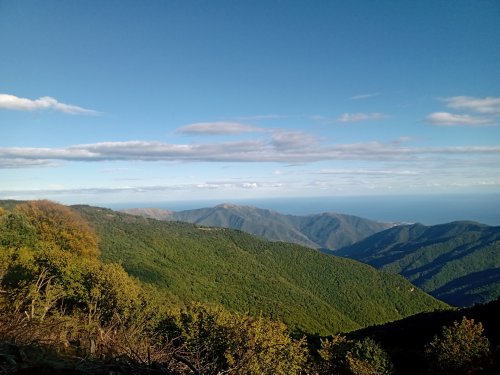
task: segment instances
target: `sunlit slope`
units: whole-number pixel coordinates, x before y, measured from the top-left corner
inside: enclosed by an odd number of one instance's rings
[[[264,314],[282,320],[293,328],[307,332],[326,334],[341,331],[347,331],[377,323],[387,322],[420,312],[441,308],[445,305],[416,288],[399,276],[382,273],[369,266],[350,260],[322,254],[318,251],[292,244],[268,242],[242,232],[227,229],[205,228],[182,222],[165,222],[133,216],[109,210],[84,206],[74,206],[94,226],[101,240],[100,244],[102,257],[106,261],[120,261],[126,270],[142,280],[157,284],[185,301],[195,300],[219,303],[230,309],[255,314]]]
[[[440,225],[426,226],[419,224],[395,227],[369,237],[353,245],[340,250],[336,254],[359,260],[391,273],[397,273],[436,297],[450,304],[458,306],[467,306],[477,303],[482,303],[494,300],[500,296],[500,227],[493,227],[473,222],[460,221]]]
[[[355,216],[335,213],[326,213],[300,216],[296,215],[287,215],[271,210],[253,207],[228,204],[222,204],[214,207],[189,210],[174,212],[165,210],[142,208],[125,210],[125,212],[137,215],[165,220],[183,221],[205,226],[229,228],[241,230],[272,241],[280,241],[294,243],[313,248],[323,248],[333,250],[352,244],[373,234],[391,227],[392,224],[379,222]]]

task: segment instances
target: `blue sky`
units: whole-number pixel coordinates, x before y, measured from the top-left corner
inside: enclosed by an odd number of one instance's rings
[[[227,200],[250,198],[473,193],[500,193],[500,2],[495,0],[469,1],[150,1],[58,1],[0,0],[0,198],[30,199],[47,198],[66,203],[104,203],[204,199]]]

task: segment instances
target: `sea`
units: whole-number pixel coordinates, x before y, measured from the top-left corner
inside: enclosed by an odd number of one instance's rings
[[[103,205],[116,210],[131,208],[140,208],[151,207],[178,211],[210,207],[225,203],[240,205],[244,205],[273,210],[284,214],[303,215],[330,212],[353,215],[378,221],[394,223],[421,223],[425,225],[432,225],[457,221],[473,221],[494,226],[500,226],[500,194],[463,195],[459,194],[450,194],[446,195],[432,195],[418,196],[410,195],[386,196],[315,197],[240,199],[214,200],[193,200],[175,201],[118,203]]]

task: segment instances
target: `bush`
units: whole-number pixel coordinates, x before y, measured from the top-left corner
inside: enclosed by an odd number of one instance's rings
[[[441,373],[465,373],[481,367],[483,362],[489,354],[490,346],[489,340],[483,336],[483,327],[481,323],[475,323],[473,319],[468,319],[464,316],[461,322],[455,321],[452,326],[446,326],[442,328],[442,332],[440,336],[435,336],[433,340],[427,345],[425,350],[427,355],[431,361],[431,367]]]
[[[386,352],[371,338],[365,338],[360,341],[354,340],[350,340],[343,336],[337,335],[331,340],[322,340],[319,352],[321,358],[321,362],[319,372],[322,374],[339,374],[370,375],[386,375],[393,373],[393,366]]]
[[[178,358],[191,365],[191,370],[195,369],[201,373],[256,374],[299,374],[306,360],[306,351],[305,344],[302,340],[296,341],[289,336],[285,325],[261,317],[255,318],[229,313],[221,308],[204,306],[199,304],[194,304],[186,310],[181,312],[163,324],[165,338],[173,338],[179,354]]]

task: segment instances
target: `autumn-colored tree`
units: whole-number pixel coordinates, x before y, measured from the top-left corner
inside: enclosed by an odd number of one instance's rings
[[[69,207],[46,200],[41,200],[37,201],[30,201],[18,206],[18,211],[22,213],[36,230],[38,240],[56,246],[62,250],[71,252],[84,256],[95,257],[99,254],[98,238],[94,231],[83,218]]]
[[[345,367],[345,359],[351,345],[351,341],[344,336],[340,335],[337,335],[333,337],[334,338],[321,340],[321,347],[318,352],[321,360],[318,364],[318,373],[323,374],[337,374],[341,372],[342,367]]]
[[[62,300],[66,300],[74,294],[72,278],[79,278],[78,270],[73,266],[79,264],[75,261],[71,262],[75,255],[57,248],[40,248],[35,251],[31,248],[24,247],[17,249],[8,249],[3,251],[2,264],[4,269],[1,286],[4,291],[3,296],[7,302],[5,306],[7,314],[15,314],[19,313],[26,316],[30,320],[44,320],[47,315],[55,311],[60,304]]]
[[[443,327],[441,335],[435,337],[426,347],[426,353],[430,359],[433,367],[438,373],[451,373],[455,374],[468,373],[472,370],[481,367],[481,362],[489,355],[490,345],[488,338],[483,335],[484,328],[480,322],[475,323],[473,319],[468,319],[464,316],[461,322],[455,321],[452,326],[447,326]]]
[[[288,335],[287,328],[284,324],[271,321],[263,317],[253,318],[230,313],[219,307],[209,307],[199,304],[195,304],[164,325],[166,337],[176,338],[179,355],[176,357],[193,370],[202,373],[249,374],[287,375],[300,373],[306,361],[306,351],[305,343],[301,340],[294,340]]]
[[[231,374],[261,374],[278,375],[299,374],[307,358],[307,353],[304,340],[294,340],[288,334],[286,325],[280,322],[272,321],[263,317],[254,318],[231,314],[229,322],[232,334],[229,343],[229,347],[225,354]]]
[[[179,358],[186,359],[185,363],[191,363],[193,367],[202,373],[216,373],[223,369],[227,368],[227,362],[225,357],[225,353],[228,347],[228,342],[229,332],[228,328],[219,323],[224,319],[225,311],[220,308],[208,308],[199,304],[194,304],[174,317],[173,323],[165,334],[171,338],[179,337],[178,346],[182,354]]]
[[[117,314],[126,321],[141,304],[141,288],[125,271],[120,264],[105,264],[94,258],[82,258],[73,253],[62,250],[56,247],[52,248],[47,247],[33,251],[24,247],[16,251],[4,252],[6,256],[0,257],[0,284],[6,293],[6,297],[12,312],[20,312],[26,315],[31,320],[42,320],[48,315],[62,311],[66,314],[77,313],[86,317],[87,321],[109,322]]]
[[[93,319],[97,319],[103,322],[107,322],[111,320],[114,315],[118,315],[124,320],[129,319],[134,311],[141,305],[141,289],[138,283],[127,274],[121,265],[117,264],[105,264],[94,259],[88,260],[82,273],[83,294],[79,298],[84,304],[84,309],[89,320]]]

